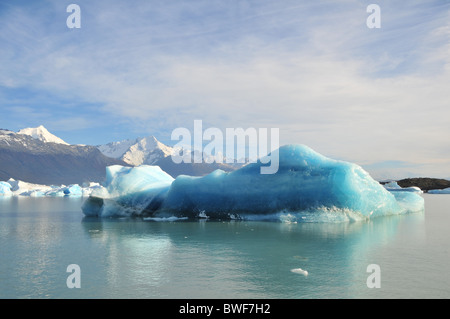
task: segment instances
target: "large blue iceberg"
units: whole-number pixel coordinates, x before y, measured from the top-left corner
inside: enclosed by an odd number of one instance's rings
[[[150,218],[198,218],[205,217],[223,219],[289,219],[289,221],[338,221],[368,219],[373,217],[423,211],[425,202],[420,195],[410,192],[389,192],[358,165],[347,162],[330,159],[303,145],[285,145],[275,151],[279,161],[279,170],[274,174],[261,174],[260,169],[265,161],[249,164],[233,172],[215,171],[203,177],[181,176],[174,179],[164,172],[157,166],[142,166],[133,168],[117,166],[107,167],[107,179],[104,192],[100,194],[93,193],[84,203],[82,209],[86,216],[140,216]]]

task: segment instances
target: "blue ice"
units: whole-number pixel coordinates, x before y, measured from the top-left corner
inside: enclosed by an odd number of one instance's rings
[[[62,191],[63,191],[64,195],[77,196],[82,196],[82,188],[77,184],[72,184],[74,185],[69,185],[69,186],[64,188]]]
[[[285,145],[276,150],[279,160],[279,170],[274,174],[260,174],[261,162],[252,163],[232,172],[217,170],[203,177],[179,176],[174,180],[156,166],[128,168],[118,167],[108,168],[106,187],[108,191],[107,196],[99,197],[92,196],[83,204],[83,211],[86,215],[107,216],[140,216],[166,218],[172,216],[194,218],[204,216],[212,218],[235,218],[239,219],[270,218],[280,219],[288,216],[290,221],[334,221],[368,219],[377,216],[408,213],[423,210],[424,202],[420,195],[410,192],[389,192],[358,165],[352,163],[330,159],[316,152],[304,145]]]
[[[0,196],[8,196],[12,195],[11,189],[11,185],[9,183],[2,181],[0,181]]]
[[[158,166],[143,165],[136,167],[126,167],[118,165],[106,167],[106,175],[105,188],[100,189],[98,193],[94,191],[82,207],[84,214],[89,216],[93,215],[98,216],[115,216],[146,215],[147,210],[155,210],[160,206],[165,195],[174,180],[170,175],[165,172]],[[98,204],[101,198],[101,205]]]

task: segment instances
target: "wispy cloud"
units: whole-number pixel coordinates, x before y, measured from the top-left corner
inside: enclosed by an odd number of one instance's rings
[[[442,161],[450,156],[449,128],[448,124],[450,99],[447,92],[450,74],[450,6],[447,1],[405,2],[379,1],[382,12],[382,28],[376,30],[365,27],[367,1],[317,1],[309,3],[294,1],[125,1],[77,1],[82,9],[82,29],[70,30],[65,27],[65,1],[48,1],[38,6],[32,1],[20,7],[9,1],[0,6],[2,25],[0,32],[0,99],[3,106],[17,106],[10,92],[24,90],[45,93],[41,101],[53,101],[42,110],[65,110],[50,112],[48,119],[63,128],[61,123],[93,130],[96,124],[92,116],[118,121],[130,128],[170,136],[171,130],[178,126],[191,126],[194,119],[202,119],[206,125],[218,127],[280,127],[282,143],[304,143],[328,155],[362,162],[407,159],[417,162]],[[35,107],[31,114],[41,112]],[[25,105],[32,108],[33,102]]]

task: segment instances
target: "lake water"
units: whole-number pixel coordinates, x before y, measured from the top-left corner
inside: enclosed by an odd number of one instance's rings
[[[325,223],[292,223],[257,221],[192,221],[158,222],[139,219],[107,219],[85,218],[81,211],[82,198],[0,198],[0,298],[180,298],[225,299],[258,298],[281,299],[306,298],[450,298],[450,196],[424,194],[426,208],[424,213],[379,218],[365,222]],[[81,288],[68,288],[67,279],[73,273],[66,270],[71,263],[79,266],[76,279]],[[377,274],[375,281],[380,284],[379,288],[368,288],[367,280]],[[291,270],[300,268],[307,271],[307,275]],[[378,265],[378,270],[372,272],[368,265]]]

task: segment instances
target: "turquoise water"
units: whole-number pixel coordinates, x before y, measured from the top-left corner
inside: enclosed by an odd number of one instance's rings
[[[0,298],[222,298],[226,299],[249,298],[450,298],[450,196],[424,194],[426,210],[422,213],[378,218],[368,222],[322,223],[292,223],[257,221],[192,221],[158,222],[139,219],[108,219],[84,218],[80,208],[83,198],[0,198]],[[368,288],[366,279],[372,274],[366,270],[370,264],[378,264],[380,288]],[[68,288],[66,281],[72,273],[67,271],[67,265],[78,264],[80,288]],[[308,275],[291,271],[299,268],[306,270]]]

